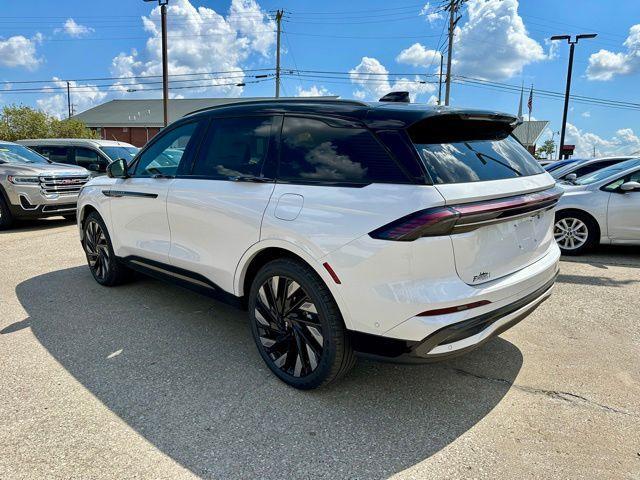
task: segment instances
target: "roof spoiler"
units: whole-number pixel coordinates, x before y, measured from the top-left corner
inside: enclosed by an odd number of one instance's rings
[[[410,103],[410,97],[408,91],[398,91],[394,92],[390,92],[379,99],[379,102],[385,102],[406,103]]]

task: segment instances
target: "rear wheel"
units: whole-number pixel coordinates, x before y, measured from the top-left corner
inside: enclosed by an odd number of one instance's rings
[[[84,223],[83,238],[83,245],[90,270],[95,280],[102,285],[107,286],[114,286],[127,282],[131,277],[131,271],[116,258],[108,232],[102,219],[95,211],[89,214]]]
[[[0,229],[8,228],[13,222],[13,217],[10,210],[1,194],[0,197]]]
[[[249,312],[253,336],[260,354],[267,365],[278,378],[297,389],[313,389],[334,381],[348,372],[355,364],[355,357],[338,307],[326,286],[313,270],[301,262],[289,259],[281,259],[270,262],[259,271],[252,284],[249,299]]]
[[[576,211],[567,211],[565,212],[560,212],[556,215],[554,229],[554,237],[563,254],[568,255],[579,255],[592,248],[597,244],[599,235],[597,225],[593,219],[586,214]]]

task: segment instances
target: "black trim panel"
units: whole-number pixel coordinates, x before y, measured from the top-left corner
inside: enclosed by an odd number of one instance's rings
[[[129,197],[150,198],[157,198],[159,194],[152,193],[132,191],[114,190],[102,190],[102,192],[105,196],[118,198],[123,197]]]
[[[205,277],[197,273],[171,265],[151,260],[136,256],[130,256],[118,259],[130,268],[153,278],[180,286],[239,308],[244,308],[244,304],[241,298],[225,291],[220,287]]]

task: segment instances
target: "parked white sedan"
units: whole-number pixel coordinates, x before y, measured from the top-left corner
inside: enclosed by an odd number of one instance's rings
[[[565,192],[557,205],[554,233],[555,238],[562,252],[567,255],[577,255],[599,243],[608,244],[640,244],[640,157],[619,163],[579,178],[570,183],[566,182],[560,183]]]

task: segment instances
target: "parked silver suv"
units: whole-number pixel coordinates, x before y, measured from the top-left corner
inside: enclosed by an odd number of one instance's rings
[[[30,149],[18,144],[0,141],[0,228],[5,228],[12,224],[14,218],[38,218],[54,216],[63,216],[69,219],[75,215],[78,195],[82,187],[90,178],[89,171],[81,167],[55,163],[48,160]]]

